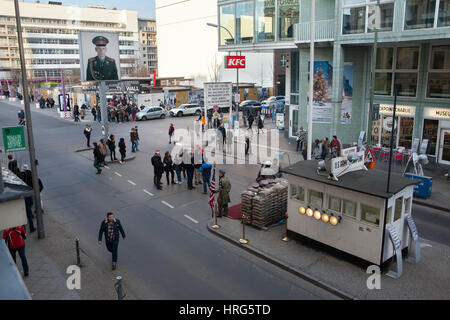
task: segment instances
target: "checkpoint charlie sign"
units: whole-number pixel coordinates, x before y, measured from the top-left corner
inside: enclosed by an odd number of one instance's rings
[[[368,170],[365,166],[365,155],[364,151],[356,152],[356,147],[341,150],[341,156],[331,160],[331,172],[332,176],[329,178],[338,181],[338,177],[346,173],[349,173],[355,171],[364,170]],[[356,155],[353,157],[349,155]]]

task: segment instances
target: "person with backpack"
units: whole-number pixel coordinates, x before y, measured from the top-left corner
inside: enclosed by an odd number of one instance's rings
[[[21,259],[24,275],[26,278],[29,274],[29,268],[26,257],[25,252],[25,246],[26,232],[24,226],[19,226],[4,230],[3,237],[10,252],[14,262],[16,263],[16,253],[18,252]]]
[[[173,143],[172,142],[172,138],[175,130],[173,123],[171,123],[169,129],[169,144]]]

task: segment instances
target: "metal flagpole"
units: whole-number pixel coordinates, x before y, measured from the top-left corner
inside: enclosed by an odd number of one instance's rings
[[[36,220],[37,224],[38,238],[41,239],[45,238],[45,233],[42,214],[40,191],[39,186],[35,154],[34,140],[32,126],[32,121],[28,94],[24,94],[24,105],[26,120],[28,144],[29,144],[29,153],[32,176],[32,181],[34,196]],[[16,21],[20,59],[21,65],[21,75],[22,85],[24,89],[24,92],[28,92],[27,88],[26,69],[25,62],[23,45],[22,30],[18,0],[14,0],[15,7]]]
[[[310,69],[309,76],[310,74],[309,85],[309,94],[308,117],[308,121],[307,154],[307,160],[311,160],[312,148],[312,122],[313,100],[313,89],[314,67],[314,55],[315,21],[315,0],[311,0],[311,15],[310,36],[311,40],[310,41]]]
[[[101,81],[99,84],[99,88],[100,106],[101,116],[102,130],[102,134],[105,141],[108,139],[109,133],[109,124],[107,112],[106,90],[106,85],[105,81]]]
[[[390,150],[389,165],[388,174],[387,187],[387,191],[385,192],[389,193],[390,191],[390,187],[391,169],[392,165],[393,147],[394,142],[395,124],[396,111],[397,97],[397,88],[394,88],[394,97],[393,116],[391,133]]]
[[[375,15],[375,20],[374,25],[375,29],[372,58],[371,71],[371,86],[370,95],[369,110],[367,120],[368,118],[367,129],[367,139],[369,142],[369,134],[371,137],[372,131],[372,123],[373,119],[372,118],[374,98],[375,82],[375,72],[377,60],[377,54],[378,32],[378,28],[380,20],[377,16],[379,12],[380,6],[380,0],[377,0]]]

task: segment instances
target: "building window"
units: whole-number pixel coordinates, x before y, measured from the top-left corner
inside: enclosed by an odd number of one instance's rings
[[[219,30],[220,38],[220,45],[229,45],[234,44],[234,36],[235,32],[234,28],[235,24],[235,4],[226,5],[220,6],[220,32]],[[227,30],[223,29],[226,28]]]
[[[305,190],[303,187],[294,185],[291,185],[291,199],[295,199],[301,201],[305,201]]]
[[[380,221],[380,210],[381,209],[370,206],[363,204],[361,204],[361,221],[367,222],[378,226]]]
[[[419,54],[419,47],[404,47],[402,48],[379,48],[377,52],[377,60],[374,91],[376,95],[383,95],[392,96],[394,87],[398,89],[397,96],[415,97],[417,89]]]
[[[434,25],[434,21],[436,1],[434,0],[406,0],[405,20],[405,24],[404,29],[406,30],[428,28],[432,28]]]
[[[428,139],[428,143],[427,147],[426,154],[434,156],[435,154],[436,156],[437,137],[439,125],[439,120],[434,120],[424,119],[422,140],[423,139]]]
[[[308,193],[308,204],[312,207],[316,209],[320,209],[323,208],[323,193],[318,191],[313,190],[309,190]]]
[[[282,1],[278,1],[278,18],[279,24],[278,22],[279,34],[279,40],[292,40],[294,32],[294,25],[299,23],[299,0],[286,0]]]
[[[236,36],[238,44],[245,43],[252,43],[253,41],[254,30],[253,15],[254,15],[253,8],[253,2],[240,2],[236,4]]]
[[[291,73],[291,93],[299,93],[299,52],[296,51],[291,53],[291,61],[290,65]],[[291,102],[292,104],[296,104],[292,101]]]
[[[275,41],[275,0],[256,0],[255,4],[256,6],[256,38],[257,42]]]
[[[394,0],[381,0],[379,8],[376,5],[374,0],[343,0],[343,17],[342,34],[355,34],[373,32],[376,30],[381,31],[392,31],[394,12]]]
[[[446,27],[450,26],[450,0],[440,0],[439,4],[438,21],[437,27]]]
[[[433,46],[431,52],[431,56],[430,69],[428,74],[427,97],[432,98],[443,98],[447,99],[450,98],[450,46]]]

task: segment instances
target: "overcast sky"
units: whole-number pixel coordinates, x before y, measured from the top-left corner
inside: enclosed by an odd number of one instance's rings
[[[77,6],[86,7],[89,5],[97,5],[104,6],[110,9],[114,7],[118,9],[133,9],[138,11],[138,16],[141,18],[155,18],[155,0],[93,0],[53,0],[58,1],[63,3],[63,5],[73,5]],[[45,0],[41,0],[41,3],[49,3]],[[30,2],[35,2],[35,0],[24,0]]]

